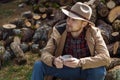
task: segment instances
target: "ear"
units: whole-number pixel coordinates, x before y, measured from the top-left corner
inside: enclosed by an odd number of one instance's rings
[[[82,23],[82,27],[85,27],[88,23],[89,22],[83,21]]]

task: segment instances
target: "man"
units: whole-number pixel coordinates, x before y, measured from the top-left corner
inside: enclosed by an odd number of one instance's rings
[[[105,66],[108,66],[110,62],[110,57],[105,43],[98,28],[94,27],[94,25],[90,20],[92,12],[92,10],[87,4],[79,2],[78,1],[75,5],[74,4],[70,10],[63,8],[62,7],[62,12],[68,16],[66,23],[60,25],[56,25],[53,29],[53,33],[52,33],[50,38],[46,46],[41,52],[41,61],[38,61],[35,63],[32,75],[32,80],[44,80],[44,76],[53,76],[63,78],[67,80],[104,80],[106,73]],[[64,59],[64,55],[70,55],[73,57],[65,60]]]

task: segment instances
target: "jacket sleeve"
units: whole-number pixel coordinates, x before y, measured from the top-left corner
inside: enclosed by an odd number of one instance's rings
[[[82,58],[80,60],[81,64],[83,69],[92,68],[103,66],[108,66],[110,63],[111,62],[110,59],[109,53],[105,43],[101,34],[100,30],[97,28],[93,29],[91,29],[92,31],[91,30],[92,37],[95,39],[93,39],[95,43],[94,46],[94,56]]]
[[[44,47],[42,51],[41,49],[41,61],[42,61],[49,66],[53,66],[52,63],[52,62],[54,58],[54,54],[56,49],[56,44],[57,46],[56,38],[58,41],[59,36],[58,38],[58,34],[60,37],[60,35],[57,31],[55,27],[53,27],[53,31],[51,35],[49,40],[48,41],[46,47],[45,45],[45,49]]]

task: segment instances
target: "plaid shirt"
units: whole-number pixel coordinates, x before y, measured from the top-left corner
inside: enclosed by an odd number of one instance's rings
[[[74,57],[80,59],[78,58],[82,58],[85,57],[90,56],[90,52],[87,44],[85,38],[86,29],[85,28],[77,38],[73,38],[70,32],[67,33],[67,36],[64,48],[63,53],[63,55],[68,54],[72,55]]]

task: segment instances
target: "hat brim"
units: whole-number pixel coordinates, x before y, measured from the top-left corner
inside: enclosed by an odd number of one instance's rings
[[[63,13],[71,18],[81,20],[86,21],[91,24],[94,25],[96,25],[94,23],[86,19],[82,18],[71,12],[63,8],[61,8],[61,9]]]

